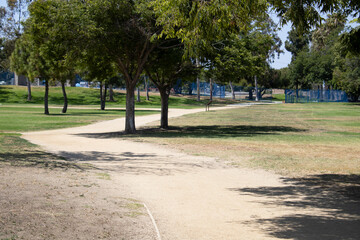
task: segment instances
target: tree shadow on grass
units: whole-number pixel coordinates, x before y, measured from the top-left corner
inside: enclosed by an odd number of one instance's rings
[[[12,92],[10,88],[5,86],[0,86],[0,101],[2,102],[6,102],[8,98],[9,100],[10,96],[14,96],[17,95],[13,92]]]
[[[78,134],[79,135],[92,138],[108,138],[125,137],[129,138],[140,137],[161,137],[166,138],[177,137],[208,138],[222,138],[245,137],[253,137],[259,135],[276,135],[281,133],[292,132],[304,132],[307,130],[284,126],[259,126],[237,125],[238,126],[230,125],[226,126],[222,125],[213,125],[211,126],[200,126],[178,127],[171,127],[167,130],[156,128],[145,128],[137,130],[136,134],[126,134],[123,132],[93,133]]]
[[[278,217],[262,219],[258,219],[248,222],[257,225],[266,231],[271,236],[284,239],[359,239],[360,233],[360,175],[323,174],[300,178],[283,178],[284,186],[276,187],[266,187],[230,189],[232,191],[236,191],[243,195],[249,195],[262,198],[261,203],[270,206],[278,206],[294,208],[300,211],[304,210],[307,213],[301,212],[295,214]]]
[[[79,164],[73,162],[69,162],[65,159],[56,155],[36,150],[25,150],[21,152],[6,152],[0,153],[0,168],[2,164],[8,164],[12,166],[25,167],[33,167],[53,169],[64,169],[62,170],[73,169],[84,170],[94,168],[89,165]]]

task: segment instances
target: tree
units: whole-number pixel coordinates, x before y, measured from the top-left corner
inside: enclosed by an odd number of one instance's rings
[[[35,42],[31,34],[25,33],[16,41],[15,49],[11,56],[11,67],[14,71],[18,71],[24,74],[31,80],[37,78],[45,80],[44,110],[44,113],[48,115],[49,113],[48,104],[49,82],[46,60],[41,56],[44,51],[44,46]]]
[[[360,92],[360,58],[353,56],[349,55],[344,59],[342,59],[342,63],[337,67],[335,68],[333,76],[333,82],[334,86],[339,88],[345,91],[349,96],[349,100],[354,102],[359,100]]]
[[[1,50],[2,54],[0,61],[1,67],[3,71],[10,71],[10,57],[15,48],[15,41],[21,36],[22,32],[22,26],[21,22],[27,17],[27,7],[31,1],[29,0],[7,0],[7,7],[1,7],[0,12],[1,27],[1,31],[3,47]],[[29,78],[27,78],[27,83],[28,93],[27,100],[31,101],[32,96],[31,95],[31,82]],[[17,78],[17,72],[15,72],[15,78]]]
[[[92,26],[84,37],[88,47],[96,47],[102,50],[101,54],[111,57],[112,62],[114,62],[116,67],[124,76],[127,90],[126,95],[126,110],[125,133],[133,133],[136,131],[135,124],[135,98],[134,91],[149,55],[157,45],[158,41],[157,36],[161,31],[161,27],[155,24],[153,13],[148,7],[149,1],[111,0],[101,1],[103,0],[94,0],[92,1],[87,1],[82,5],[86,10],[82,16],[88,26]]]
[[[329,85],[332,83],[334,67],[334,48],[339,39],[339,36],[344,27],[345,19],[342,15],[336,14],[328,16],[327,20],[312,33],[312,40],[311,47],[305,46],[302,51],[298,53],[296,58],[290,63],[290,77],[292,85],[297,90],[301,88],[309,89],[314,84],[321,86],[325,83]]]
[[[268,0],[280,19],[282,24],[285,24],[290,21],[296,29],[299,34],[308,33],[312,27],[319,26],[323,20],[320,14],[336,13],[340,13],[346,16],[351,15],[355,18],[357,18],[356,22],[360,23],[360,2],[357,0],[304,0],[300,1],[286,0]],[[360,28],[356,28],[352,31],[344,34],[342,38],[342,43],[354,54],[360,54],[360,48],[358,47],[360,44]]]
[[[303,34],[299,35],[297,31],[293,28],[292,30],[288,32],[288,36],[286,41],[285,42],[285,49],[290,52],[291,52],[292,56],[292,60],[294,60],[299,53],[300,52],[308,45],[310,41],[309,34]]]
[[[25,36],[19,39],[18,39],[15,45],[15,48],[11,55],[9,59],[10,61],[10,69],[18,74],[28,76],[28,72],[30,71],[29,67],[30,49],[31,45],[28,39],[27,40]],[[28,94],[27,101],[31,101],[32,97],[31,92],[31,87],[28,87]],[[30,83],[30,79],[28,79],[28,83]]]
[[[83,73],[83,77],[89,81],[96,82],[100,82],[100,109],[105,111],[106,98],[107,90],[109,82],[113,83],[116,82],[116,73],[114,65],[111,58],[107,55],[102,55],[99,51],[102,49],[94,48],[88,48],[87,50],[83,51],[82,56],[78,61],[78,69]]]
[[[45,96],[44,98],[45,114],[49,114],[48,105],[48,101],[49,81],[54,80],[59,80],[62,84],[64,99],[64,106],[62,111],[66,113],[67,107],[67,98],[64,84],[67,78],[73,74],[70,58],[66,55],[68,54],[64,41],[61,41],[58,37],[54,23],[60,21],[53,21],[58,14],[57,10],[61,3],[57,1],[37,1],[32,3],[29,7],[30,16],[26,21],[24,25],[24,33],[19,41],[18,50],[13,54],[14,67],[22,72],[26,72],[29,79],[39,78],[45,80]],[[22,66],[27,64],[28,66]]]
[[[153,51],[149,58],[149,60],[145,66],[146,73],[159,90],[161,98],[161,128],[168,129],[168,113],[169,97],[171,90],[176,83],[179,78],[185,78],[193,76],[196,76],[195,68],[193,64],[189,60],[185,61],[183,58],[184,50],[182,46],[166,48],[164,45],[162,48],[158,48]],[[168,44],[173,45],[172,42]]]
[[[40,51],[33,54],[39,57],[43,63],[42,66],[43,70],[40,76],[46,76],[46,82],[48,86],[48,81],[60,82],[61,83],[64,100],[64,104],[62,112],[66,113],[68,104],[65,86],[66,81],[74,77],[75,76],[74,65],[74,59],[78,50],[74,46],[78,41],[79,37],[78,28],[83,26],[74,27],[75,22],[80,19],[77,14],[81,14],[78,7],[76,10],[71,3],[58,0],[50,0],[48,1],[34,1],[29,7],[29,17],[26,21],[24,27],[24,31],[31,39],[35,48],[31,49],[31,51]]]
[[[235,97],[232,83],[237,83],[244,79],[255,80],[255,86],[257,90],[258,76],[264,84],[264,77],[262,77],[269,67],[268,61],[275,57],[276,53],[280,53],[281,42],[276,33],[276,28],[274,23],[266,17],[267,21],[262,21],[263,18],[258,18],[253,24],[251,30],[237,34],[233,34],[232,36],[225,40],[213,43],[212,48],[205,49],[206,55],[205,55],[209,63],[208,68],[214,79],[220,82],[225,83],[229,82],[232,91],[233,99]],[[256,96],[258,100],[258,92],[256,89]]]
[[[342,45],[341,40],[336,44],[334,53],[335,57],[335,70],[334,68],[332,83],[334,87],[345,91],[348,95],[350,101],[358,101],[360,94],[360,56],[356,54],[349,50],[347,46]]]
[[[242,1],[230,0],[206,1],[181,0],[177,1],[169,1],[155,0],[151,2],[156,14],[157,23],[163,26],[160,36],[165,36],[169,38],[178,38],[184,43],[185,49],[185,53],[191,57],[201,57],[199,52],[200,48],[205,48],[210,47],[212,43],[218,40],[226,39],[232,33],[237,33],[249,30],[249,27],[255,18],[265,14],[268,7],[266,1],[256,1],[246,0]]]

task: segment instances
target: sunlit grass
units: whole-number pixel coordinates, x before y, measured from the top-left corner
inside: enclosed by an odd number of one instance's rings
[[[59,128],[72,127],[89,124],[97,121],[113,119],[125,116],[125,110],[107,110],[103,111],[96,109],[69,109],[67,113],[65,114],[60,113],[61,109],[57,108],[50,108],[50,115],[43,114],[43,108],[39,107],[20,107],[9,105],[2,105],[0,108],[0,132],[19,132],[41,130],[54,129]],[[158,111],[142,110],[136,110],[136,116],[158,113]]]
[[[220,111],[213,111],[184,116],[180,118],[170,120],[170,125],[174,127],[169,131],[162,131],[154,129],[145,129],[135,137],[145,141],[155,142],[168,145],[191,154],[210,156],[237,166],[268,169],[282,174],[299,175],[307,174],[328,173],[360,174],[360,105],[339,103],[319,103],[317,104],[298,104],[264,105]]]

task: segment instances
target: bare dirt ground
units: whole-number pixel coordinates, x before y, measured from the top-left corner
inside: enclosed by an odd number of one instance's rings
[[[153,227],[145,209],[142,204],[136,200],[127,197],[126,192],[119,184],[114,185],[114,181],[106,174],[100,171],[82,171],[73,169],[61,170],[23,167],[1,166],[0,171],[0,239],[123,239],[156,239],[153,231]]]
[[[55,178],[56,174],[44,175],[37,180],[43,183],[50,182],[49,188],[53,188],[51,184],[55,182],[55,186],[64,186],[64,193],[69,199],[69,211],[78,211],[79,215],[75,215],[74,219],[69,219],[69,229],[62,239],[70,239],[66,236],[79,236],[87,229],[91,229],[98,224],[96,212],[103,207],[107,216],[118,209],[115,204],[103,201],[92,215],[87,215],[88,208],[81,207],[87,204],[91,206],[103,198],[104,191],[112,196],[118,196],[136,199],[138,203],[146,203],[152,213],[159,228],[161,238],[170,240],[179,239],[282,239],[358,239],[360,232],[360,199],[321,186],[321,181],[326,182],[326,176],[306,179],[292,179],[261,170],[233,168],[211,158],[192,156],[153,144],[134,142],[122,139],[116,133],[123,130],[124,119],[117,119],[81,127],[23,134],[24,138],[41,146],[46,150],[63,156],[69,161],[80,163],[91,163],[98,171],[109,174],[111,181],[103,181],[96,187],[71,188],[66,185],[73,184],[70,175],[64,178],[60,176]],[[121,222],[115,213],[114,217],[108,218],[109,234],[115,234],[122,231],[123,226],[126,230],[123,239],[145,239],[144,234],[150,239],[156,239],[155,229],[151,230],[149,217],[135,220],[133,227],[127,228],[126,221]],[[47,212],[43,218],[50,227],[64,221],[53,212],[61,198],[59,193],[55,200],[50,200]],[[159,115],[151,115],[137,118],[137,127],[158,120]],[[170,117],[200,111],[199,109],[179,110],[170,111]],[[14,178],[11,184],[30,184],[28,180]],[[86,175],[81,186],[91,184],[94,179]],[[36,201],[32,201],[28,211],[37,211]],[[68,224],[60,224],[58,231],[62,231]],[[11,185],[6,190],[11,197]],[[82,193],[86,188],[93,194]],[[38,229],[38,235],[42,230],[47,231],[46,227]],[[47,239],[33,233],[38,239]],[[82,194],[93,198],[83,198]],[[14,209],[21,211],[20,205]],[[346,181],[359,181],[350,178]],[[82,222],[81,227],[74,223]],[[42,196],[46,196],[46,187]],[[20,195],[25,197],[28,192]],[[13,193],[15,198],[19,193]]]

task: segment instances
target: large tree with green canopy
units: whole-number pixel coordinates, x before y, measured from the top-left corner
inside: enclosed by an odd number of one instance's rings
[[[184,49],[182,45],[175,47],[168,48],[164,45],[155,49],[149,57],[149,60],[145,66],[146,73],[154,84],[159,90],[161,98],[161,112],[160,127],[166,129],[168,128],[168,113],[169,97],[171,90],[176,83],[180,79],[185,80],[190,77],[194,77],[198,74],[195,68],[195,63],[192,63],[191,60],[183,58],[184,53]],[[175,43],[179,42],[178,40],[174,39]],[[173,46],[173,43],[169,42],[170,46]]]

